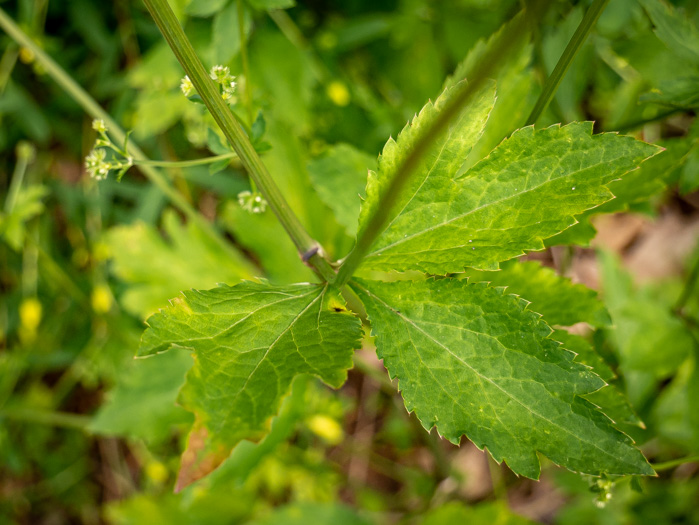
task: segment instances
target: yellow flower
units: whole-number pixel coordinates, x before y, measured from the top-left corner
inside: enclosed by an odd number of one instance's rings
[[[327,95],[335,105],[342,107],[346,106],[350,103],[351,97],[350,93],[346,85],[338,80],[332,82],[327,86],[326,91]]]
[[[24,299],[20,305],[19,311],[20,317],[20,321],[22,328],[31,333],[35,333],[42,319],[42,304],[34,297]]]
[[[112,295],[109,287],[105,284],[100,284],[93,288],[91,296],[91,305],[94,311],[99,314],[107,313],[111,309],[112,303]]]
[[[337,421],[325,415],[318,414],[311,417],[307,422],[309,428],[312,432],[331,445],[335,445],[341,442],[344,436],[343,430]]]

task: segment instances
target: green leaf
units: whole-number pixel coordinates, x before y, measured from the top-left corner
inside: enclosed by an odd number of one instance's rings
[[[212,39],[211,43],[214,59],[217,64],[226,64],[240,52],[240,38],[238,12],[238,0],[236,0],[217,13],[213,20]],[[252,29],[252,17],[249,10],[245,8],[244,15],[244,30],[246,41]]]
[[[597,390],[606,384],[585,366],[573,361],[574,355],[549,338],[551,330],[535,313],[526,310],[526,302],[497,288],[450,279],[396,282],[358,281],[351,285],[365,305],[376,339],[377,350],[392,378],[398,378],[407,409],[414,412],[427,430],[435,426],[441,435],[457,444],[464,434],[481,449],[486,447],[498,462],[505,460],[515,473],[537,479],[541,468],[536,453],[540,452],[556,463],[578,472],[593,474],[653,474],[653,470],[627,436],[614,429],[609,419],[581,396]]]
[[[208,170],[210,175],[214,175],[222,171],[227,168],[230,163],[232,159],[221,159],[210,164]]]
[[[499,272],[486,272],[468,269],[466,273],[471,282],[487,281],[496,286],[508,286],[507,292],[515,294],[531,302],[530,309],[543,315],[546,322],[551,325],[570,326],[580,322],[586,322],[593,326],[602,326],[611,324],[611,319],[604,305],[597,297],[597,293],[581,284],[573,284],[569,279],[558,276],[554,270],[543,266],[535,261],[519,262],[514,261],[503,265]]]
[[[616,377],[616,375],[591,344],[583,337],[569,333],[564,330],[555,330],[551,338],[562,343],[565,348],[577,354],[575,360],[588,366],[605,381],[611,382],[596,392],[584,395],[585,399],[600,407],[604,414],[611,418],[620,430],[625,431],[624,426],[629,426],[645,428],[642,422],[634,411],[624,393],[612,382]]]
[[[120,302],[127,311],[143,318],[167,305],[167,301],[177,295],[180,291],[194,287],[207,288],[222,282],[235,283],[258,272],[231,246],[228,250],[213,241],[192,222],[182,225],[174,212],[170,211],[163,215],[163,228],[170,241],[165,241],[156,228],[140,222],[111,229],[104,238],[113,259],[112,272],[129,285],[120,298]]]
[[[191,0],[186,9],[186,13],[192,16],[203,17],[209,17],[222,9],[230,0]]]
[[[679,190],[684,196],[699,189],[699,139],[696,140],[694,145],[686,155],[679,180]]]
[[[462,170],[469,168],[486,155],[515,129],[522,125],[535,102],[536,94],[533,69],[528,67],[531,57],[532,45],[524,45],[504,58],[505,62],[499,66],[495,77],[497,97],[484,132],[470,153]],[[502,46],[502,40],[508,38],[512,28],[521,22],[521,15],[517,15],[486,40],[482,39],[477,42],[457,68],[452,76],[445,83],[445,88],[453,85],[460,80],[471,78],[476,66],[492,48]]]
[[[533,522],[513,513],[505,501],[498,501],[473,505],[469,505],[459,502],[449,502],[425,514],[420,521],[421,525],[453,525],[458,524],[481,525],[533,525]]]
[[[651,91],[640,96],[640,101],[645,102],[650,102],[678,109],[689,109],[699,107],[699,74],[674,78],[659,83],[657,88],[652,89]]]
[[[416,213],[423,207],[431,208],[431,204],[439,205],[444,188],[449,188],[452,183],[452,179],[483,132],[486,123],[495,101],[495,84],[489,81],[473,98],[472,102],[464,108],[452,122],[443,135],[423,157],[421,164],[396,200],[394,218],[374,244],[374,253],[367,256],[365,266],[378,269],[402,269],[402,265],[396,266],[382,260],[376,262],[377,254],[396,237],[407,237],[404,224],[408,219],[425,221],[424,217],[416,217]],[[435,120],[440,111],[457,91],[462,82],[445,90],[435,103],[428,102],[414,119],[404,127],[396,140],[389,138],[378,161],[378,172],[369,171],[366,192],[367,196],[361,207],[358,230],[361,234],[367,226],[375,208],[381,206],[382,198],[395,174],[396,170],[429,125]],[[434,223],[436,216],[428,210]],[[419,223],[411,226],[419,227]]]
[[[607,382],[614,379],[616,375],[591,344],[584,338],[561,329],[557,329],[552,333],[551,338],[563,344],[564,348],[577,354],[575,360],[592,368],[594,372]]]
[[[696,451],[699,440],[699,415],[696,409],[699,402],[699,365],[696,358],[688,360],[681,366],[669,385],[661,391],[653,407],[651,415],[659,436],[672,442],[679,444],[689,450]]]
[[[655,32],[659,39],[669,47],[673,52],[695,64],[699,64],[699,32],[688,15],[679,13],[675,8],[660,0],[639,0],[649,16],[655,27]]]
[[[325,286],[308,284],[278,287],[252,282],[244,282],[232,287],[224,286],[206,291],[189,291],[173,301],[172,306],[151,317],[142,339],[139,354],[145,356],[165,351],[174,346],[190,349],[194,352],[195,363],[180,394],[180,405],[195,413],[196,421],[183,457],[178,483],[179,488],[211,472],[226,458],[234,446],[243,439],[258,441],[268,431],[271,418],[277,413],[282,398],[288,393],[295,376],[312,373],[334,388],[341,386],[352,363],[352,350],[359,347],[362,332],[359,320],[346,310],[339,294]]]
[[[333,211],[338,222],[344,227],[350,236],[355,236],[360,207],[360,197],[363,198],[367,179],[367,170],[375,169],[377,159],[347,144],[338,144],[329,148],[320,156],[309,162],[308,167],[308,172],[314,187],[322,201]]]
[[[33,185],[27,187],[21,188],[17,194],[12,210],[7,214],[0,212],[0,238],[4,239],[7,244],[16,251],[20,250],[25,239],[26,229],[26,223],[34,217],[38,215],[45,209],[42,200],[49,192],[48,187],[37,185]]]
[[[191,357],[184,354],[172,352],[144,360],[132,360],[120,373],[116,387],[108,394],[107,401],[100,408],[88,428],[91,433],[141,438],[150,442],[156,442],[170,437],[172,426],[192,422],[191,415],[175,404],[177,394],[185,379],[185,375],[193,363]]]
[[[465,268],[496,269],[497,263],[527,252],[544,248],[543,239],[555,235],[576,223],[574,216],[612,199],[613,195],[606,185],[637,166],[661,149],[631,138],[608,133],[592,136],[592,122],[550,127],[536,131],[531,127],[520,129],[456,181],[454,175],[465,153],[454,146],[454,136],[439,142],[437,151],[427,156],[427,162],[404,193],[398,213],[370,250],[363,263],[363,268],[381,270],[420,270],[436,274],[459,272]],[[429,103],[410,129],[404,130],[397,143],[389,142],[379,164],[379,180],[386,180],[397,156],[405,154],[411,146],[415,128],[423,125],[422,119],[434,118],[436,111]],[[370,176],[367,194],[367,206],[376,199],[370,199],[376,178]]]
[[[617,351],[621,368],[626,372],[633,371],[651,373],[657,380],[669,377],[693,350],[694,345],[692,336],[680,319],[672,313],[673,304],[680,292],[679,282],[674,286],[670,282],[652,284],[636,287],[629,273],[623,269],[616,256],[607,252],[599,252],[603,297],[614,322],[614,328],[609,330],[610,338]]]
[[[672,181],[673,174],[682,163],[691,143],[687,137],[662,140],[658,145],[666,149],[639,165],[639,169],[629,172],[620,180],[614,181],[608,185],[615,198],[576,217],[578,223],[559,234],[549,238],[545,241],[546,246],[565,245],[570,245],[574,244],[587,246],[597,233],[591,221],[595,215],[616,213],[644,206],[654,197],[660,195]]]
[[[295,0],[246,0],[250,5],[258,9],[284,9],[292,7],[296,5]]]
[[[626,426],[645,428],[645,425],[634,411],[627,398],[615,384],[610,384],[593,393],[585,395],[584,398],[596,405],[611,419],[620,430],[624,431]]]
[[[254,520],[250,525],[297,525],[320,524],[347,525],[370,525],[372,522],[365,519],[356,514],[351,508],[335,503],[326,503],[302,502],[286,506],[278,509],[266,517],[258,520]]]
[[[253,214],[243,209],[237,201],[229,201],[225,206],[221,215],[221,220],[224,228],[232,233],[238,243],[253,253],[263,269],[267,278],[274,284],[288,284],[302,282],[313,282],[316,278],[311,269],[302,262],[297,250],[273,212],[269,209],[260,214]],[[274,239],[273,243],[268,241]]]

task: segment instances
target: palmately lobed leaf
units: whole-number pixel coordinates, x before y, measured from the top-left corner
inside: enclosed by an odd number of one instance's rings
[[[361,280],[352,281],[351,285],[366,307],[379,354],[392,377],[397,378],[408,410],[414,411],[426,429],[436,426],[441,435],[457,444],[464,434],[480,448],[486,447],[498,462],[504,460],[516,474],[538,479],[540,467],[536,452],[574,471],[591,474],[653,474],[653,470],[628,437],[615,429],[609,419],[582,396],[600,389],[605,383],[587,367],[574,361],[574,355],[549,337],[551,330],[537,314],[526,309],[526,301],[504,293],[503,289],[451,279],[431,279],[423,281],[400,281],[391,283]]]
[[[184,292],[170,307],[151,317],[143,337],[139,354],[145,356],[168,350],[174,346],[192,349],[195,361],[178,398],[183,407],[195,413],[196,419],[182,463],[178,483],[181,487],[213,470],[241,439],[258,440],[267,432],[271,417],[277,413],[281,400],[288,392],[295,377],[302,374],[315,375],[334,388],[342,385],[352,364],[352,351],[359,347],[362,333],[360,320],[347,311],[339,294],[327,286],[306,284],[276,287],[261,283],[244,282],[234,286],[221,286],[212,290]]]
[[[364,269],[390,271],[418,270],[441,275],[463,271],[465,267],[496,269],[499,263],[527,252],[544,249],[544,240],[574,225],[576,215],[611,200],[613,196],[607,185],[662,149],[613,132],[592,136],[592,122],[582,122],[536,130],[532,127],[521,128],[462,176],[453,179],[465,156],[465,145],[460,149],[451,144],[460,142],[451,135],[439,143],[439,151],[432,155],[404,194],[393,219],[371,248],[362,265]],[[402,136],[409,134],[404,130],[397,142],[388,149],[394,157],[412,144]],[[392,175],[382,157],[376,179],[382,180]],[[425,118],[435,118],[435,109],[425,113]],[[368,196],[372,186],[381,184],[370,179]]]

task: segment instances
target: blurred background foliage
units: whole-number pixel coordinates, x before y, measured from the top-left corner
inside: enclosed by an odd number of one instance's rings
[[[162,170],[170,183],[204,221],[191,221],[134,167],[121,182],[86,177],[82,162],[95,140],[90,117],[50,77],[33,52],[0,33],[0,294],[0,523],[41,524],[426,523],[543,523],[569,524],[698,523],[699,477],[697,463],[674,464],[671,460],[699,454],[698,288],[699,178],[699,5],[692,0],[676,1],[671,11],[657,1],[611,0],[538,125],[594,119],[596,131],[621,131],[667,148],[612,189],[618,198],[580,218],[580,223],[551,241],[548,251],[527,258],[600,291],[604,304],[592,317],[562,320],[573,348],[607,364],[609,382],[629,397],[631,419],[618,422],[660,467],[658,479],[589,480],[546,464],[540,483],[518,478],[464,440],[460,449],[426,433],[406,410],[367,341],[339,395],[308,378],[297,380],[267,438],[258,444],[243,442],[214,474],[179,493],[172,493],[180,446],[193,417],[174,402],[192,360],[187,353],[171,352],[142,360],[133,360],[144,319],[181,291],[262,276],[278,284],[314,280],[270,211],[255,215],[241,208],[237,195],[251,186],[237,162]],[[235,112],[258,136],[257,148],[297,215],[332,256],[339,259],[350,249],[366,175],[389,135],[394,136],[455,71],[465,75],[491,36],[522,7],[517,0],[344,0],[244,0],[171,0],[172,5],[205,64],[229,66],[239,83]],[[140,1],[4,0],[0,6],[132,135],[153,160],[194,159],[228,152],[203,108],[183,97],[178,87],[183,73]],[[554,0],[528,46],[517,51],[498,78],[498,100],[487,131],[465,164],[471,165],[522,124],[590,2]],[[541,286],[541,309],[557,312]],[[513,290],[537,305],[533,291]]]

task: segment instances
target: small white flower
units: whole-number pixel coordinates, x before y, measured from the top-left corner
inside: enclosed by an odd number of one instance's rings
[[[221,65],[216,65],[211,68],[210,73],[210,78],[220,84],[224,85],[230,82],[231,77],[229,68]]]
[[[238,201],[241,207],[248,212],[256,214],[263,213],[267,207],[267,201],[257,192],[253,193],[249,191],[243,191],[238,194]]]
[[[191,80],[186,74],[181,81],[180,88],[185,97],[190,97],[195,93],[195,89]]]
[[[107,132],[107,128],[105,122],[101,119],[94,119],[92,123],[92,128],[99,133],[105,133]]]
[[[106,151],[103,149],[93,149],[85,159],[85,167],[89,175],[93,178],[100,180],[104,179],[107,175],[109,171],[109,163],[106,162]]]
[[[232,80],[228,84],[224,86],[222,94],[222,98],[226,101],[234,101],[235,94],[236,88],[236,82]],[[235,77],[230,76],[234,79]]]

